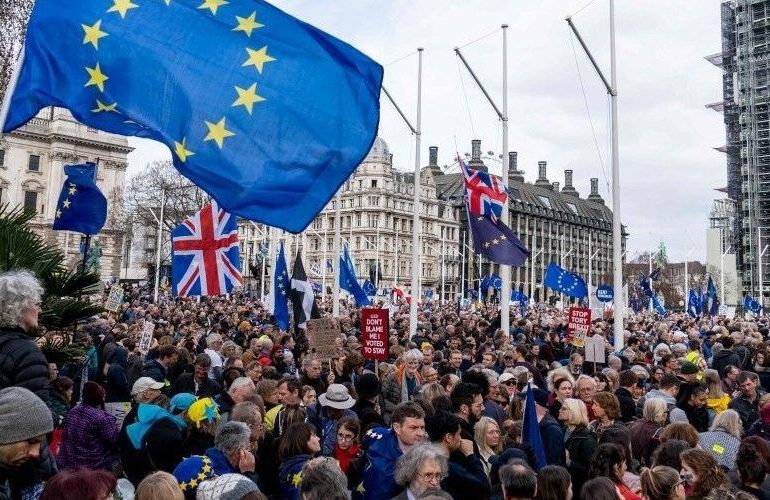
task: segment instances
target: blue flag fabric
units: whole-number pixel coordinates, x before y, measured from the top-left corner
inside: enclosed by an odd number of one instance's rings
[[[659,299],[657,295],[653,295],[652,300],[653,307],[657,313],[661,315],[665,315],[666,311],[665,307],[661,304]]]
[[[374,285],[370,280],[366,279],[363,284],[362,287],[363,290],[366,294],[368,297],[375,296],[377,293],[377,289]]]
[[[489,290],[490,287],[495,288],[492,286],[496,276],[493,272],[493,274],[488,275],[483,278],[480,283],[480,294],[482,301],[486,301],[488,296]],[[497,277],[498,281],[501,278]]]
[[[510,297],[511,302],[519,302],[519,308],[522,315],[525,315],[526,310],[528,306],[528,297],[523,292],[513,290],[511,294],[511,299]]]
[[[660,273],[662,269],[662,268],[658,266],[650,273],[649,278],[652,281],[657,281],[659,278]]]
[[[750,296],[744,296],[743,305],[744,309],[751,312],[755,314],[759,314],[762,308],[761,304]]]
[[[7,133],[23,125],[47,105],[67,107],[81,123],[109,132],[155,139],[170,147],[176,168],[220,203],[228,212],[294,232],[303,231],[366,156],[376,136],[379,120],[379,99],[383,67],[349,45],[261,0],[222,1],[218,0],[129,1],[37,0],[28,25],[24,57],[4,129]]]
[[[711,276],[709,276],[706,294],[709,300],[709,307],[708,311],[710,316],[714,316],[718,315],[719,306],[719,302],[717,294],[717,290]]]
[[[67,230],[79,232],[88,235],[97,234],[105,224],[107,215],[107,200],[97,186],[94,180],[96,173],[96,165],[91,163],[76,165],[68,165],[63,168],[66,176],[57,204],[53,225],[53,230]]]
[[[634,312],[634,313],[638,313],[642,310],[642,305],[640,300],[636,294],[634,294],[634,296],[630,299],[630,303],[631,307]]]
[[[687,312],[693,317],[698,317],[700,314],[700,310],[699,303],[700,299],[698,295],[694,289],[690,288],[688,296],[688,305]]]
[[[528,385],[523,420],[522,440],[531,446],[535,454],[536,462],[536,466],[535,470],[538,471],[547,465],[546,462],[545,452],[537,418],[533,391],[531,385]]]
[[[522,266],[531,253],[516,236],[511,229],[500,221],[494,222],[487,216],[473,215],[468,212],[469,225],[471,229],[474,252],[483,256],[496,263],[514,266]]]
[[[344,251],[344,255],[340,257],[340,274],[339,278],[340,282],[340,287],[344,290],[352,294],[356,301],[357,306],[360,307],[371,304],[371,300],[358,282],[356,276],[353,264],[346,245]]]
[[[291,281],[288,272],[287,263],[286,263],[283,244],[281,244],[276,263],[273,287],[273,313],[276,323],[282,331],[288,331],[289,327],[288,296],[291,286]]]
[[[587,287],[585,282],[582,277],[573,272],[567,271],[559,266],[552,262],[548,267],[545,275],[544,284],[548,287],[572,297],[580,299],[584,298],[587,294]]]

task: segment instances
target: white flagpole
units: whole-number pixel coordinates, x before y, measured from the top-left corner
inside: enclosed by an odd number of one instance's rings
[[[612,133],[611,137],[612,149],[612,188],[613,222],[612,228],[613,244],[613,272],[614,290],[620,290],[622,286],[622,232],[620,210],[619,154],[618,149],[618,126],[617,107],[618,93],[616,69],[615,23],[614,8],[614,0],[610,0],[610,34],[611,56],[611,99]],[[624,330],[621,299],[620,294],[615,294],[614,299],[615,320],[613,326],[615,351],[619,352],[624,346]]]
[[[321,258],[322,262],[321,263],[321,299],[326,298],[326,237],[329,232],[329,214],[324,214],[324,238],[321,244],[324,250]]]
[[[419,236],[421,231],[420,222],[420,193],[421,189],[420,174],[421,119],[421,98],[422,62],[423,48],[418,48],[418,76],[416,130],[415,135],[415,175],[413,216],[412,253],[412,299],[410,302],[410,311],[409,334],[411,339],[416,335],[417,327],[417,303],[420,297],[419,284],[420,273],[419,248]]]
[[[333,292],[333,303],[332,314],[334,318],[338,318],[340,313],[339,310],[339,301],[340,289],[339,285],[340,267],[340,250],[341,228],[342,223],[340,215],[341,201],[340,191],[338,190],[335,199],[335,227],[334,246],[333,269],[334,273]],[[326,262],[324,262],[324,266],[326,266]]]
[[[461,298],[465,299],[465,278],[467,251],[467,232],[463,234],[462,256],[461,267]]]
[[[399,243],[400,245],[399,237],[399,233],[400,221],[396,223],[395,241],[394,268],[394,287],[398,287],[399,265],[398,255],[399,251]]]
[[[503,46],[503,77],[502,122],[502,183],[508,184],[509,159],[508,148],[508,109],[507,88],[508,84],[507,65],[507,24],[502,24]],[[501,313],[501,326],[506,336],[510,336],[510,312],[509,307],[511,292],[511,267],[507,265],[501,265],[502,282]],[[506,197],[502,212],[502,221],[507,227],[509,224],[509,205],[507,195]]]
[[[445,251],[445,247],[443,229],[442,227],[441,256],[441,287],[440,300],[442,304],[444,304],[445,298],[445,259],[444,255]]]
[[[379,258],[380,240],[380,236],[379,211],[376,215],[377,219],[376,226],[376,240],[375,263],[375,283],[372,284],[376,287],[379,281]]]
[[[261,283],[261,302],[264,303],[265,293],[265,285],[267,261],[267,256],[263,255],[262,256],[261,247],[260,245],[260,256],[262,261],[261,278],[260,285]],[[270,253],[270,247],[272,242],[270,237],[272,233],[272,227],[268,226],[267,229],[268,234],[266,235],[263,234],[263,239],[265,239],[268,246],[268,253]]]

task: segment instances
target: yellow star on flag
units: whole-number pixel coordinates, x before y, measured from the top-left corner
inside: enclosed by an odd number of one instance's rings
[[[69,195],[73,195],[74,196],[77,192],[77,190],[76,185],[72,185],[72,183],[68,189],[68,191]]]
[[[220,6],[230,3],[225,0],[205,0],[197,9],[204,9],[208,8],[215,16],[217,12],[217,10]]]
[[[56,218],[60,218],[61,216],[61,212],[58,208],[56,211]]]
[[[113,6],[109,8],[107,12],[117,12],[120,14],[121,18],[125,18],[126,14],[129,9],[138,8],[138,6],[130,1],[132,0],[113,0]]]
[[[98,45],[99,39],[108,36],[108,33],[101,31],[101,19],[95,23],[91,26],[85,24],[81,24],[82,27],[85,33],[83,44],[90,43],[98,50]]]
[[[181,143],[175,141],[175,152],[182,162],[186,162],[187,158],[195,154],[195,153],[187,149],[185,143],[187,139],[183,138]]]
[[[265,26],[257,22],[256,21],[256,12],[252,12],[249,16],[244,18],[239,16],[235,16],[238,22],[238,26],[232,29],[232,31],[242,31],[250,37],[253,30]]]
[[[102,73],[99,63],[97,61],[95,68],[90,68],[86,67],[85,70],[89,73],[90,77],[88,81],[84,86],[96,85],[102,93],[104,90],[104,82],[109,79],[106,75]]]
[[[215,124],[205,121],[206,124],[209,130],[209,132],[204,139],[204,141],[214,140],[216,142],[220,149],[223,147],[223,142],[225,138],[236,135],[230,131],[225,128],[225,118],[223,118]]]
[[[237,86],[234,87],[239,96],[232,106],[244,105],[250,115],[252,112],[253,104],[265,100],[265,98],[256,94],[256,82],[247,89],[244,89]]]
[[[117,106],[117,102],[108,105],[103,103],[97,99],[96,102],[97,108],[90,110],[95,113],[104,112],[117,112],[116,108]]]
[[[71,204],[71,203],[67,197],[62,203],[64,209],[65,208],[69,208]]]
[[[301,479],[302,473],[300,472],[296,473],[292,476],[292,483],[295,488],[298,488],[301,482]]]
[[[263,68],[264,64],[268,62],[275,61],[275,59],[267,54],[267,46],[265,46],[260,49],[255,51],[254,49],[246,48],[247,53],[249,54],[249,58],[247,60],[242,66],[247,66],[251,65],[255,66],[255,67],[260,74]]]

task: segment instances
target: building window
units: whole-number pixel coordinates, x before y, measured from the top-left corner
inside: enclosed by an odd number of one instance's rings
[[[374,178],[371,182],[371,187],[373,188],[377,188],[377,180],[375,179]]]
[[[546,196],[540,195],[538,195],[539,200],[548,208],[550,209],[551,207],[550,199]]]
[[[29,155],[28,166],[28,170],[30,171],[39,172],[40,168],[40,156],[38,155],[31,155],[33,154]]]
[[[33,191],[24,191],[24,210],[26,211],[37,212],[37,197],[38,193]]]
[[[0,149],[0,167],[4,167],[5,151],[6,150]]]
[[[567,203],[567,205],[571,211],[575,214],[577,214],[577,208],[575,204],[573,203]]]

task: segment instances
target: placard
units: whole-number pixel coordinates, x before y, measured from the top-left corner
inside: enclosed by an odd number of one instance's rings
[[[585,338],[585,362],[592,362],[602,364],[606,363],[606,339],[601,335],[596,334]]]
[[[152,341],[155,324],[154,322],[145,320],[141,338],[140,339],[138,346],[139,351],[146,355],[148,352]]]
[[[118,428],[122,428],[122,424],[126,416],[131,410],[131,402],[108,402],[104,404],[104,408],[105,412],[115,417],[117,426]]]
[[[338,350],[337,343],[340,331],[337,319],[325,317],[326,318],[311,319],[307,321],[307,335],[310,348],[316,357],[327,358],[331,358],[337,355]]]
[[[105,304],[105,310],[112,312],[118,312],[123,301],[124,291],[122,286],[115,284],[111,289]]]
[[[567,331],[568,341],[577,347],[583,347],[585,343],[585,338],[590,327],[591,323],[591,310],[588,308],[574,306],[569,308],[568,321],[568,327]]]
[[[388,339],[389,333],[389,319],[387,309],[369,308],[362,309],[362,329],[361,333],[362,347],[362,355],[366,359],[385,361],[388,357],[389,343]]]

